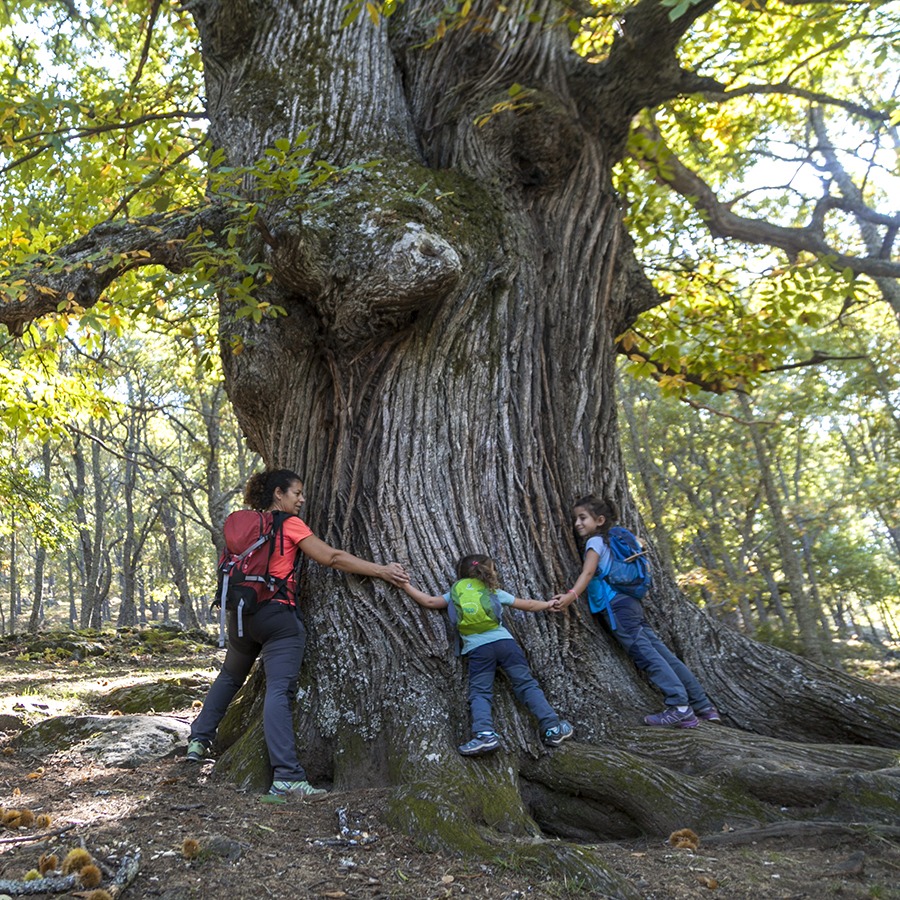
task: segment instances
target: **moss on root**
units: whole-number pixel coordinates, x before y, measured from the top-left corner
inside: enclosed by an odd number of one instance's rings
[[[261,791],[267,790],[271,782],[271,768],[261,720],[260,718],[236,741],[226,750],[216,763],[215,769],[216,773],[222,775],[242,788],[249,788]]]
[[[510,766],[508,758],[502,755],[487,760],[451,762],[428,769],[424,779],[398,787],[390,798],[388,813],[392,825],[409,833],[421,849],[472,858],[494,865],[537,873],[560,882],[562,890],[590,891],[592,895],[630,900],[641,895],[623,879],[607,869],[598,856],[585,848],[559,841],[544,841],[537,825],[525,809],[520,795],[515,769]]]
[[[745,791],[720,779],[708,779],[685,775],[623,750],[571,742],[553,754],[535,760],[523,759],[522,774],[532,782],[556,793],[560,806],[565,808],[565,796],[579,798],[579,807],[586,802],[610,806],[627,819],[643,834],[667,834],[688,824],[697,831],[718,831],[725,825],[757,825],[771,821],[777,816],[772,809],[748,796]],[[595,839],[615,839],[618,835],[599,831]],[[585,818],[583,810],[572,810],[573,821]],[[555,832],[552,822],[544,824]]]

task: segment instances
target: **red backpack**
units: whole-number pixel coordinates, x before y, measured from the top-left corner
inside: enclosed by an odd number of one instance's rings
[[[280,594],[293,602],[287,591],[288,577],[276,579],[268,571],[275,540],[290,513],[239,510],[226,517],[223,530],[226,545],[217,565],[218,587],[213,606],[220,606],[220,625],[219,646],[224,648],[226,609],[237,611],[238,636],[243,637],[243,616],[252,614],[263,604]]]

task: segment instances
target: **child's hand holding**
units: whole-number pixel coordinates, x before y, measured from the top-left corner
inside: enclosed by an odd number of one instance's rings
[[[552,601],[555,605],[555,609],[560,612],[564,610],[576,600],[577,596],[571,590],[569,591],[555,595]]]

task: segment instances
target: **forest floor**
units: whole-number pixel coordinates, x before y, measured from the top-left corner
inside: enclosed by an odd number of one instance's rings
[[[184,676],[210,681],[221,658],[213,645],[180,640],[158,641],[151,646],[136,634],[97,637],[92,654],[76,661],[67,649],[10,638],[0,639],[0,802],[4,807],[29,808],[52,817],[47,829],[0,829],[0,899],[4,879],[20,880],[49,852],[62,857],[75,846],[88,849],[108,879],[128,854],[140,853],[139,871],[123,897],[171,900],[236,900],[264,898],[413,898],[417,899],[466,897],[512,900],[598,896],[570,884],[504,867],[422,851],[404,834],[392,830],[385,817],[387,791],[376,789],[330,793],[324,801],[270,806],[213,775],[211,763],[189,764],[179,755],[133,769],[107,768],[86,758],[58,752],[37,758],[13,750],[14,718],[26,725],[57,714],[109,711],[102,697],[118,686]],[[769,839],[745,846],[701,846],[694,850],[675,850],[663,839],[612,842],[597,846],[610,868],[635,884],[646,900],[686,900],[690,898],[884,898],[900,900],[900,845],[877,838],[811,834],[801,838]],[[897,658],[881,666],[869,659],[858,664],[864,676],[897,684],[900,668]],[[75,887],[67,893],[32,894],[41,897],[88,898],[89,892]],[[190,721],[196,710],[188,703],[168,714]]]

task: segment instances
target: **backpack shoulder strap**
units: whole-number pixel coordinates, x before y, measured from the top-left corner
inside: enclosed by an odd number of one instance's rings
[[[450,590],[450,597],[447,608],[447,612],[451,627],[451,633],[450,637],[454,647],[454,655],[459,658],[462,654],[462,637],[458,627],[458,613],[456,605],[456,589],[458,582],[454,582]]]
[[[281,538],[281,551],[283,555],[283,528],[286,521],[291,518],[300,518],[295,514],[277,510],[272,512],[273,523],[269,538],[269,561],[271,560],[277,540]],[[271,578],[270,588],[276,595],[284,590],[286,598],[287,596],[286,587],[292,576],[296,579],[301,562],[301,554],[297,552],[290,575],[276,580]],[[292,602],[297,603],[296,595]],[[267,561],[267,575],[269,563]]]
[[[498,624],[502,625],[503,606],[499,599],[497,592],[488,589],[493,612]]]
[[[287,520],[291,518],[299,518],[296,514],[278,510],[274,510],[272,514],[273,525],[272,530],[273,535],[280,531]]]

